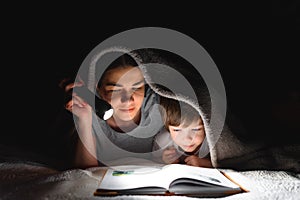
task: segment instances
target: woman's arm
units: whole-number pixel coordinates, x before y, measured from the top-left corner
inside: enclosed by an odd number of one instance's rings
[[[96,144],[95,139],[92,133],[92,126],[91,119],[83,120],[78,120],[77,124],[77,128],[79,136],[75,149],[75,154],[74,163],[75,167],[82,168],[86,168],[98,166],[98,162],[96,156]]]
[[[75,146],[75,150],[74,163],[75,167],[82,168],[86,168],[91,167],[98,166],[96,155],[96,144],[95,139],[92,132],[92,108],[86,101],[76,94],[77,93],[72,92],[72,98],[66,103],[65,108],[73,114],[73,116],[78,135]],[[69,91],[75,87],[81,87],[83,84],[83,82],[76,82],[68,84],[64,87],[67,94],[69,93]]]

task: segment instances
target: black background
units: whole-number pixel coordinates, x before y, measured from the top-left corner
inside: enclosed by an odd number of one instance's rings
[[[296,1],[274,1],[267,5],[244,3],[198,5],[173,3],[168,5],[162,5],[157,2],[145,2],[141,5],[115,4],[107,5],[103,4],[99,5],[89,4],[72,6],[68,5],[13,5],[6,8],[10,11],[3,15],[1,28],[2,52],[2,96],[2,120],[1,143],[27,147],[40,151],[44,148],[56,148],[50,129],[62,107],[63,94],[58,84],[61,79],[73,75],[91,50],[104,40],[113,35],[132,28],[152,26],[169,28],[184,33],[199,42],[211,56],[218,67],[224,81],[229,105],[247,132],[246,140],[252,141],[258,140],[273,144],[288,144],[298,142],[300,130],[299,81],[299,14],[297,8]]]

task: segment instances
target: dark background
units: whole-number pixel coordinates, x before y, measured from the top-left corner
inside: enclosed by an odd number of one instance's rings
[[[1,26],[2,37],[2,74],[2,120],[1,143],[21,147],[25,147],[39,152],[48,151],[56,146],[55,140],[57,136],[50,131],[53,124],[63,105],[63,95],[58,83],[62,78],[72,76],[92,49],[104,40],[113,35],[132,28],[151,26],[170,28],[190,36],[206,49],[218,67],[223,78],[228,99],[229,106],[236,117],[241,121],[241,126],[247,131],[241,135],[250,142],[255,141],[263,141],[268,144],[275,145],[299,143],[300,123],[299,53],[299,5],[294,1],[274,1],[266,5],[255,5],[250,3],[238,4],[195,5],[185,4],[162,5],[154,2],[145,2],[143,6],[135,8],[127,5],[114,4],[110,5],[95,5],[91,4],[79,5],[76,9],[67,5],[22,5],[7,7],[12,11],[2,17],[3,22]]]

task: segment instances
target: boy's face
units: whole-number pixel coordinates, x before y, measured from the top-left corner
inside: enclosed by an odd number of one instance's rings
[[[169,130],[172,138],[174,142],[186,152],[192,152],[198,148],[201,144],[203,141],[205,137],[205,133],[203,124],[201,120],[201,119],[194,121],[188,125],[185,125],[181,124],[178,126],[169,126]]]
[[[128,67],[112,69],[107,72],[102,82],[103,87],[101,88],[100,93],[103,99],[104,99],[110,103],[114,109],[114,118],[124,121],[128,121],[132,120],[140,113],[140,109],[142,105],[144,99],[145,87],[144,82],[144,78],[142,73],[138,67],[134,67],[128,66]]]

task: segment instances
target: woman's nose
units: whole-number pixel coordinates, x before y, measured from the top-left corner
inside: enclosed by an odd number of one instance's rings
[[[121,98],[121,102],[124,102],[133,100],[133,96],[131,92],[125,91],[123,91],[122,94]]]

